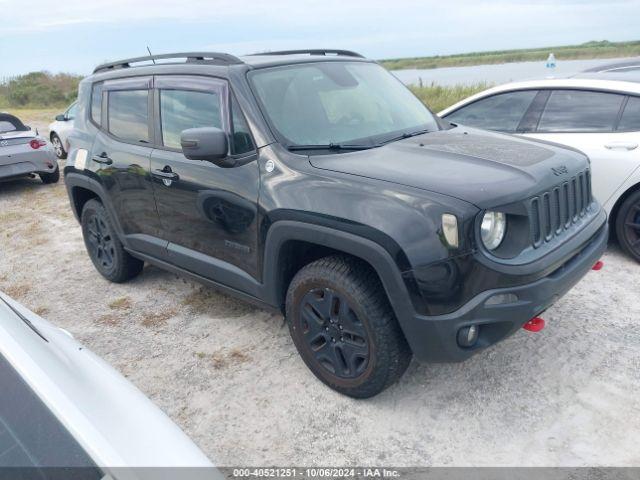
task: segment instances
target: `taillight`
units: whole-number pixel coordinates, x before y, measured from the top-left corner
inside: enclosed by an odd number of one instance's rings
[[[46,145],[46,141],[42,139],[34,139],[29,142],[29,143],[32,149],[38,149]]]

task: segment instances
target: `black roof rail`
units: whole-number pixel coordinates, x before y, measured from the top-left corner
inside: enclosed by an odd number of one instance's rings
[[[186,63],[207,63],[221,65],[227,65],[240,64],[244,63],[239,58],[229,54],[216,52],[181,52],[168,54],[150,55],[126,59],[105,63],[98,66],[94,69],[93,73],[123,68],[129,68],[135,63],[167,59],[177,59],[182,58],[186,59]]]
[[[321,55],[326,56],[327,54],[331,54],[341,56],[345,56],[361,58],[365,58],[364,56],[358,53],[351,51],[347,50],[333,49],[304,49],[300,50],[292,50],[276,51],[255,53],[251,55],[293,55],[298,54]]]

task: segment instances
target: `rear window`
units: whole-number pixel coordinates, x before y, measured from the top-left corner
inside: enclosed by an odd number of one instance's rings
[[[110,91],[108,95],[108,129],[110,133],[119,138],[127,141],[148,143],[149,139],[148,110],[148,90],[127,90],[119,91]]]
[[[629,130],[640,131],[640,98],[636,97],[629,97],[628,101],[621,118],[618,126],[618,130],[629,131]]]
[[[8,121],[6,121],[0,120],[0,133],[16,131],[16,126],[12,123]]]
[[[612,132],[625,96],[611,93],[573,90],[555,90],[550,95],[539,122],[538,127],[538,132]]]

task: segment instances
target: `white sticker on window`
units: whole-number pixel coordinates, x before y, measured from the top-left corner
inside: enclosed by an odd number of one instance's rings
[[[74,167],[78,170],[84,170],[86,165],[86,160],[88,152],[87,150],[83,149],[78,149],[76,154],[75,159]]]

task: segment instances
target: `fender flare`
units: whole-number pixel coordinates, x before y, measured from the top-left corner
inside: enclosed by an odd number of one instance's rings
[[[304,222],[288,220],[278,220],[269,228],[265,242],[263,278],[266,298],[269,303],[275,306],[280,304],[280,287],[283,281],[283,270],[280,257],[283,245],[288,241],[302,241],[328,247],[349,254],[366,262],[375,270],[379,277],[392,307],[401,326],[406,318],[412,318],[414,311],[411,300],[400,270],[388,251],[379,244],[369,239],[354,234],[328,227]]]
[[[124,231],[117,215],[115,215],[115,210],[112,203],[103,186],[96,180],[85,175],[72,172],[67,172],[64,178],[72,210],[77,220],[80,222],[82,212],[77,211],[73,192],[75,188],[82,188],[90,191],[96,195],[104,206],[116,231],[119,239],[125,247],[129,247]]]

